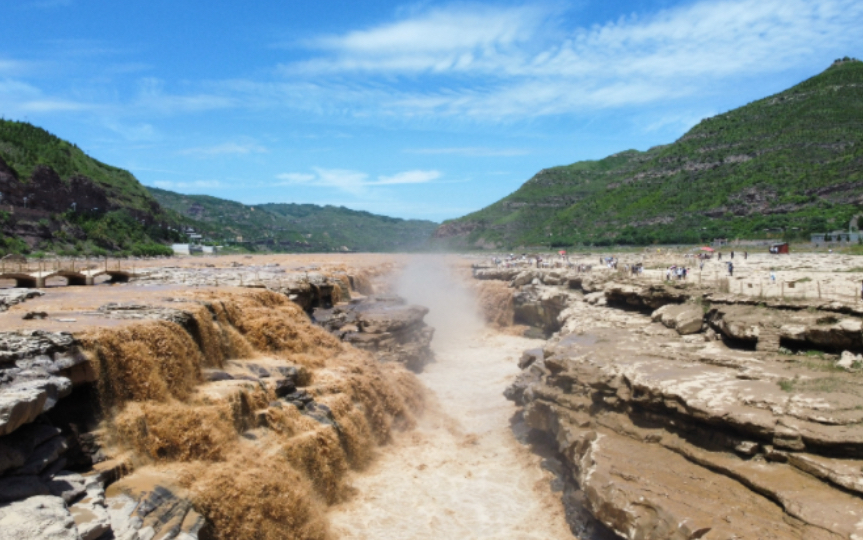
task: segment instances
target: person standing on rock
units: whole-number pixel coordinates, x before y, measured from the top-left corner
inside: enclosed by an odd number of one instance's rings
[[[733,249],[730,253],[730,259],[734,260],[734,252]]]
[[[733,276],[733,263],[729,261],[728,264],[728,268],[729,276]]]
[[[744,251],[744,260],[748,259],[748,251]]]

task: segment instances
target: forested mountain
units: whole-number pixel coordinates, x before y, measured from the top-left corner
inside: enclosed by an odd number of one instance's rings
[[[131,253],[141,255],[170,254],[171,250],[164,243],[183,238],[178,231],[185,219],[164,210],[130,172],[100,162],[87,155],[76,146],[26,122],[0,120],[0,252],[52,251],[67,254]]]
[[[340,207],[305,204],[273,203],[258,205],[248,205],[204,195],[184,195],[155,188],[148,188],[161,205],[195,221],[203,235],[221,243],[239,243],[243,245],[293,251],[413,251],[425,248],[438,224],[430,221],[398,219]]]
[[[438,242],[451,247],[509,247],[531,245],[557,246],[672,243],[696,243],[718,237],[763,238],[768,234],[802,239],[810,233],[846,228],[863,204],[863,62],[847,58],[837,61],[824,72],[784,92],[702,121],[676,142],[642,152],[630,150],[602,159],[542,170],[511,195],[475,213],[444,223],[435,233]]]

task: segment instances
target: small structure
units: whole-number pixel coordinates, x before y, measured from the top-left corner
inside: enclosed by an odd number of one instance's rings
[[[811,243],[816,244],[843,243],[858,243],[863,236],[861,233],[854,231],[836,231],[829,233],[819,233],[811,234]]]
[[[190,255],[197,252],[202,252],[202,246],[193,244],[172,244],[172,249],[175,255]]]
[[[191,253],[190,244],[172,244],[172,249],[175,255],[190,255]]]
[[[778,243],[772,244],[768,251],[772,254],[790,254],[789,244],[786,242],[782,243]]]

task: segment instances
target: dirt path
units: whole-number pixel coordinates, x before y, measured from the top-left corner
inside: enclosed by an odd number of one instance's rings
[[[399,290],[412,301],[432,308],[427,320],[438,329],[433,345],[437,359],[420,377],[437,400],[414,431],[398,435],[393,443],[385,448],[372,466],[350,480],[357,491],[352,500],[332,509],[330,516],[335,536],[344,539],[559,539],[573,538],[566,523],[559,495],[550,491],[550,475],[539,467],[540,459],[515,440],[508,425],[516,409],[501,394],[518,370],[516,362],[522,351],[540,342],[487,332],[474,317],[472,298],[448,277],[441,262],[424,260],[418,272],[408,272]]]

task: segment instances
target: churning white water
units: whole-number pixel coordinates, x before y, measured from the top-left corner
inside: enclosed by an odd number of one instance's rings
[[[437,328],[433,345],[438,362],[428,365],[420,378],[433,394],[432,403],[416,430],[396,435],[393,443],[384,447],[372,466],[349,479],[357,491],[351,500],[332,509],[330,516],[336,538],[347,539],[572,539],[559,496],[550,491],[550,475],[539,467],[540,459],[516,440],[510,430],[510,420],[517,409],[501,395],[518,370],[516,361],[524,349],[537,346],[539,342],[519,337],[501,335],[486,330],[477,315],[472,293],[449,274],[449,269],[440,258],[424,257],[415,259],[401,278],[398,292],[411,302],[431,308],[426,322]]]

